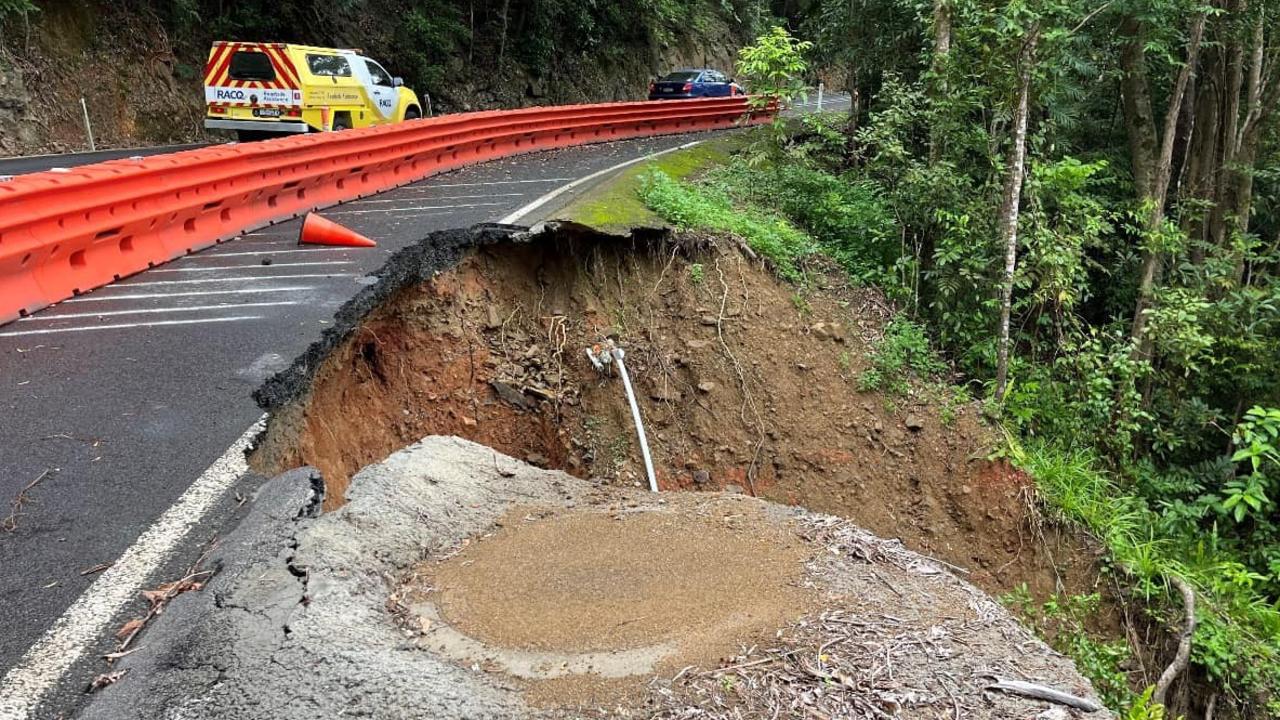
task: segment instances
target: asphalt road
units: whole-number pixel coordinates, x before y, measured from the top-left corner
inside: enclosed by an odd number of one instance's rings
[[[92,569],[115,562],[261,414],[249,395],[267,376],[284,367],[318,337],[334,313],[394,251],[436,230],[496,220],[550,191],[624,161],[691,141],[684,135],[603,144],[523,156],[467,168],[324,211],[325,215],[380,241],[374,249],[297,247],[298,220],[267,228],[126,279],[0,328],[0,473],[0,607],[5,609],[5,632],[0,633],[0,679],[18,666],[24,655],[99,575]],[[254,478],[245,478],[203,521],[152,580],[176,578],[235,514],[238,494],[252,492]],[[89,655],[64,675],[37,717],[57,717],[75,709],[90,678],[106,669],[101,660]],[[537,211],[543,214],[569,199],[569,193]],[[101,637],[93,650],[109,651],[108,637]],[[0,719],[25,715],[7,715],[0,696]]]
[[[208,143],[189,144],[102,150],[90,152],[8,157],[0,158],[0,177],[44,171],[56,168],[65,168],[137,156],[146,156],[177,152],[206,146]]]

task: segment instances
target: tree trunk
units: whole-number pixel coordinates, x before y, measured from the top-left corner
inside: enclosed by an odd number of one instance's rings
[[[503,67],[509,22],[509,18],[510,0],[504,0],[502,10],[502,24],[499,53],[497,60],[497,66],[500,71]]]
[[[1145,30],[1136,18],[1128,17],[1122,22],[1121,33],[1128,38],[1122,50],[1120,59],[1122,70],[1121,82],[1123,111],[1130,151],[1135,189],[1139,198],[1150,197],[1154,188],[1153,179],[1157,144],[1156,129],[1144,56]]]
[[[1025,171],[1026,140],[1032,72],[1035,61],[1039,28],[1033,28],[1027,38],[1020,56],[1020,69],[1018,102],[1014,118],[1013,144],[1008,159],[1000,221],[1001,237],[1005,252],[1005,263],[1001,286],[1001,303],[995,398],[997,404],[1002,403],[1007,389],[1010,342],[1010,326],[1012,299],[1017,251],[1019,209]]]
[[[1244,46],[1237,34],[1228,32],[1229,40],[1226,47],[1227,62],[1226,81],[1223,92],[1221,156],[1213,209],[1210,218],[1210,241],[1223,248],[1228,241],[1227,225],[1229,220],[1233,179],[1228,169],[1233,162],[1239,146],[1240,98],[1244,85]],[[1237,0],[1228,7],[1229,17],[1244,13],[1247,9],[1247,0]]]
[[[1254,169],[1263,138],[1267,135],[1270,122],[1280,101],[1280,74],[1273,69],[1269,78],[1264,78],[1263,67],[1266,50],[1261,13],[1254,31],[1251,64],[1246,92],[1247,100],[1244,122],[1236,143],[1232,166],[1225,169],[1225,174],[1231,176],[1231,184],[1227,199],[1229,203],[1225,209],[1234,219],[1234,230],[1241,235],[1249,231],[1253,195]],[[1241,282],[1244,274],[1245,258],[1242,252],[1236,262],[1236,283]]]
[[[1221,67],[1220,54],[1214,50],[1206,59],[1203,76],[1210,79],[1198,84],[1198,93],[1192,111],[1196,118],[1195,131],[1187,164],[1187,185],[1181,196],[1191,199],[1211,201],[1214,194],[1217,167],[1216,162],[1220,145],[1220,111],[1219,85],[1212,79]],[[1183,231],[1193,242],[1190,251],[1192,263],[1199,264],[1204,260],[1203,243],[1208,240],[1208,216],[1203,217],[1189,216],[1184,224]]]
[[[1178,121],[1188,85],[1197,65],[1206,16],[1202,11],[1194,17],[1190,30],[1185,61],[1177,76],[1165,114],[1163,132],[1159,139],[1159,154],[1143,177],[1148,187],[1138,189],[1146,195],[1141,197],[1149,206],[1146,228],[1148,232],[1156,232],[1164,222],[1166,201],[1172,173],[1172,160]],[[1144,250],[1139,282],[1138,293],[1130,335],[1134,343],[1134,356],[1146,355],[1145,340],[1146,311],[1150,304],[1156,273],[1160,260],[1160,253],[1154,249],[1148,248]],[[1125,69],[1133,68],[1135,80],[1135,111],[1143,115],[1140,121],[1146,128],[1140,141],[1144,153],[1155,144],[1153,115],[1140,42],[1142,33],[1138,33],[1124,51],[1125,55],[1135,54],[1140,57],[1131,58]],[[1139,174],[1137,170],[1138,159],[1135,155],[1135,180]],[[1148,156],[1143,158],[1143,163],[1150,163],[1153,159]]]
[[[952,41],[952,15],[951,0],[934,0],[934,46],[931,67],[935,78],[931,92],[934,99],[944,98],[949,93],[945,77],[947,61],[950,53]],[[941,154],[941,141],[935,119],[934,126],[930,131],[929,162],[931,166],[937,164]]]
[[[952,41],[952,23],[951,8],[949,0],[934,0],[934,61],[936,70],[940,61],[945,59],[949,55]]]

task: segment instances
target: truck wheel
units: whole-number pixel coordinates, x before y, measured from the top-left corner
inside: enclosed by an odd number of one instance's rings
[[[417,119],[421,117],[421,110],[416,106],[410,106],[405,110],[404,119],[407,120]]]
[[[351,120],[349,116],[345,114],[340,114],[335,117],[330,130],[336,132],[338,131],[352,129]]]
[[[270,133],[253,130],[236,130],[238,142],[246,143],[264,140],[270,137]]]

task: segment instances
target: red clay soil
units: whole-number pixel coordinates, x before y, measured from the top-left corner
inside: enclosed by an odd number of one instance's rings
[[[329,492],[325,508],[340,506],[348,479],[361,467],[429,434],[459,435],[532,462],[613,484],[643,484],[643,470],[621,382],[595,372],[584,351],[608,335],[624,348],[647,426],[661,487],[668,490],[732,489],[848,518],[880,536],[901,538],[910,548],[950,563],[987,592],[1004,593],[1025,582],[1037,598],[1059,591],[1092,592],[1095,555],[1079,540],[1038,523],[1027,477],[988,457],[995,441],[972,405],[953,408],[946,423],[935,392],[921,389],[904,398],[856,389],[868,349],[891,312],[874,291],[849,287],[836,273],[816,273],[814,286],[799,292],[729,246],[686,237],[657,247],[629,239],[602,238],[487,247],[418,288],[405,291],[377,311],[318,369],[310,397],[274,416],[254,464],[267,472],[309,463],[322,470]]]

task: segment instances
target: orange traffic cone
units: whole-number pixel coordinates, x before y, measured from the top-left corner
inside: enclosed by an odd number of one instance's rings
[[[376,242],[341,225],[313,213],[308,213],[302,225],[299,238],[299,244],[311,244],[335,246],[362,247],[376,247]]]

